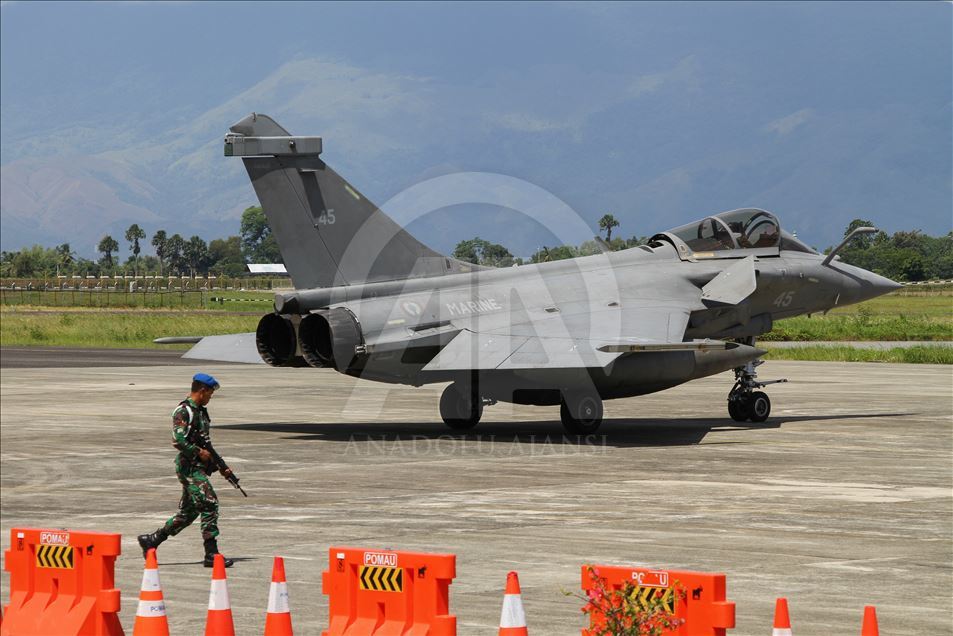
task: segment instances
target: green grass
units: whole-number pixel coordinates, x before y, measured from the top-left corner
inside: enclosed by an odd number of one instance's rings
[[[802,316],[777,321],[772,332],[759,339],[766,341],[890,341],[905,340],[946,341],[953,340],[953,291],[947,289],[936,291],[902,289],[890,294],[859,304],[838,308],[825,315]]]
[[[853,315],[801,316],[778,321],[771,332],[758,339],[765,341],[945,341],[953,340],[953,318],[943,318],[924,315],[874,315],[858,313]]]
[[[162,312],[124,313],[101,311],[89,311],[26,313],[3,311],[0,315],[0,345],[64,346],[98,348],[170,348],[170,345],[154,345],[151,340],[164,336],[201,336],[254,331],[260,317],[197,312]]]
[[[953,289],[930,291],[923,289],[910,289],[904,288],[883,296],[857,304],[839,307],[831,311],[829,315],[852,315],[865,312],[874,315],[889,315],[910,314],[949,318],[953,312]]]
[[[953,364],[953,347],[939,346],[916,346],[908,348],[894,348],[882,350],[874,349],[861,349],[848,346],[827,346],[823,345],[787,348],[772,348],[768,344],[764,347],[769,351],[767,358],[771,360],[839,361],[844,362],[881,362],[935,364]]]

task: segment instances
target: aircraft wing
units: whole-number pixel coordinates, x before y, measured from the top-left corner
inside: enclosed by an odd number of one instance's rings
[[[462,330],[425,366],[424,371],[557,368],[581,368],[606,367],[622,354],[637,351],[692,349],[716,346],[720,344],[707,341],[682,343],[690,312],[690,306],[675,303],[652,306],[641,306],[633,302],[631,307],[607,306],[596,309],[589,305],[563,308],[541,319],[529,320],[484,331]]]
[[[204,337],[181,357],[189,359],[257,364],[265,364],[257,350],[255,339],[256,333],[241,333],[225,335],[209,336]]]

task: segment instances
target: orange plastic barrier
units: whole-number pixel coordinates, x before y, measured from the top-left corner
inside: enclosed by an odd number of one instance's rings
[[[598,577],[606,581],[607,587],[614,590],[621,589],[627,581],[636,586],[638,595],[645,599],[654,594],[673,610],[676,617],[684,621],[677,629],[663,633],[675,636],[725,636],[726,630],[735,627],[735,603],[726,600],[726,578],[725,574],[598,565],[593,566],[583,565],[581,571],[581,583],[583,591],[591,589],[593,582],[589,570],[590,566],[598,573]],[[680,598],[678,590],[684,591],[684,598]],[[582,635],[586,636],[588,630],[582,629]]]
[[[329,552],[329,569],[322,574],[322,592],[329,597],[329,628],[322,636],[456,636],[456,617],[449,614],[449,586],[455,577],[455,554],[434,554],[355,548],[330,547]]]
[[[119,534],[62,530],[11,528],[11,548],[4,554],[4,569],[10,573],[10,603],[6,608],[0,634],[4,636],[46,636],[53,634],[64,636],[123,636],[123,631],[118,616],[120,608],[120,591],[114,587],[114,563],[121,551]]]

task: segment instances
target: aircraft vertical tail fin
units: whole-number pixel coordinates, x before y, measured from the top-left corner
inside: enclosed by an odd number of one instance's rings
[[[225,139],[225,155],[241,157],[280,248],[285,265],[296,288],[303,289],[442,275],[479,268],[439,254],[417,240],[320,159],[323,146],[321,137],[294,137],[267,115],[253,113],[232,126]]]

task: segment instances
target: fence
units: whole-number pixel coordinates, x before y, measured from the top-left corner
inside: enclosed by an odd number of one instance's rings
[[[201,309],[209,307],[210,293],[205,291],[176,290],[166,291],[144,291],[81,289],[32,289],[22,288],[12,289],[0,288],[0,305],[28,305],[50,307],[130,308],[164,308]]]
[[[46,290],[84,289],[113,290],[128,289],[131,282],[135,284],[138,291],[145,289],[150,291],[187,290],[219,291],[223,290],[268,291],[292,288],[291,278],[241,277],[212,276],[207,278],[183,276],[147,276],[118,275],[114,276],[66,276],[30,278],[0,278],[0,289],[18,289],[22,288]]]
[[[107,279],[7,279],[0,281],[0,304],[7,306],[72,307],[101,308],[134,308],[257,310],[270,304],[273,300],[272,294],[266,292],[279,288],[275,283],[287,285],[288,281],[265,279],[213,279],[143,278],[133,279]],[[259,292],[250,294],[243,292]]]

